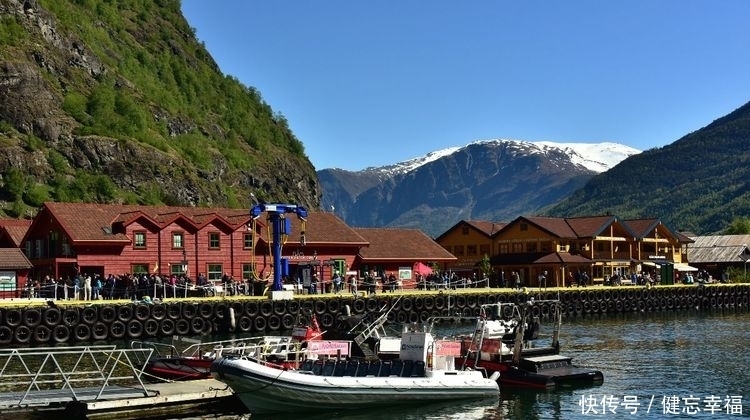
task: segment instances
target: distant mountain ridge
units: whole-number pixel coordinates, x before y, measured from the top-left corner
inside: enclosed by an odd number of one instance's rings
[[[462,219],[504,221],[522,214],[531,214],[560,200],[584,185],[588,179],[640,151],[618,143],[558,143],[497,139],[472,142],[465,146],[442,149],[404,162],[356,171],[337,169],[325,169],[317,171],[323,193],[322,208],[333,211],[350,225],[359,227],[390,226],[419,228],[434,237]]]

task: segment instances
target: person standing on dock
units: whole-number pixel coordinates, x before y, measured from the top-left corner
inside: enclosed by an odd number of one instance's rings
[[[542,288],[546,289],[547,287],[546,283],[547,277],[546,279],[547,271],[545,271],[539,275],[538,280],[539,288],[542,289]]]

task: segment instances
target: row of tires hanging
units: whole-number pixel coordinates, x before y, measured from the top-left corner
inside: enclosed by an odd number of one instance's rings
[[[381,311],[390,308],[388,321],[396,324],[422,322],[431,317],[452,316],[472,317],[478,315],[483,304],[528,302],[533,298],[537,301],[532,307],[533,314],[544,317],[553,313],[554,305],[550,300],[558,300],[563,313],[569,315],[697,308],[704,309],[748,307],[750,298],[750,285],[708,287],[692,286],[644,289],[640,287],[572,289],[557,292],[533,290],[490,293],[419,295],[402,295],[398,300],[395,295],[382,294],[365,297],[341,296],[321,298],[308,296],[291,300],[244,300],[169,302],[152,304],[134,303],[95,304],[84,306],[33,306],[4,308],[0,309],[0,345],[17,344],[37,345],[160,337],[204,335],[216,332],[265,333],[291,329],[298,324],[300,315],[315,314],[321,327],[327,329],[333,327],[339,316]]]

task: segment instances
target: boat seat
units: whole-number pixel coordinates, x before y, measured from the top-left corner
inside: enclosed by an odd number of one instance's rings
[[[323,361],[321,360],[316,360],[313,365],[312,370],[311,370],[314,375],[320,375],[322,374],[323,366]]]
[[[353,376],[351,377],[357,376],[357,372],[360,364],[358,360],[350,360],[346,363],[346,367],[343,376]],[[339,363],[342,364],[344,363]]]
[[[312,359],[306,359],[301,365],[299,369],[299,370],[303,371],[307,371],[311,372],[313,369],[313,365],[314,363]]]
[[[323,367],[321,374],[323,376],[333,376],[336,366],[336,360],[332,359],[327,359],[324,364]]]
[[[335,376],[339,377],[344,376],[348,366],[347,362],[343,360],[336,362],[336,364],[333,372],[333,376]]]
[[[376,361],[371,361],[368,368],[366,377],[367,376],[379,376],[379,375],[381,368],[382,362],[379,360],[374,360]]]
[[[356,376],[359,377],[363,377],[368,375],[368,373],[370,365],[369,361],[363,361],[359,363],[359,366],[356,372]]]
[[[403,363],[403,368],[400,376],[405,377],[410,377],[413,371],[414,367],[414,361],[412,360],[404,360]]]
[[[415,361],[414,364],[410,377],[424,377],[425,375],[425,365],[424,361]]]
[[[392,363],[390,360],[386,360],[381,362],[381,366],[380,371],[378,376],[383,377],[390,376],[391,373]]]
[[[396,359],[392,361],[389,377],[390,376],[401,376],[402,374],[403,369],[404,365],[404,361],[400,359]]]

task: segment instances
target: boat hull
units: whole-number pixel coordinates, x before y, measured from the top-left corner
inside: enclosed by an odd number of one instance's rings
[[[433,402],[466,399],[498,398],[499,387],[495,381],[485,378],[477,371],[430,372],[424,377],[381,377],[321,376],[291,371],[280,371],[249,360],[225,358],[214,363],[211,369],[215,378],[229,385],[240,399],[252,413],[344,410],[386,406],[397,404],[425,404]]]

